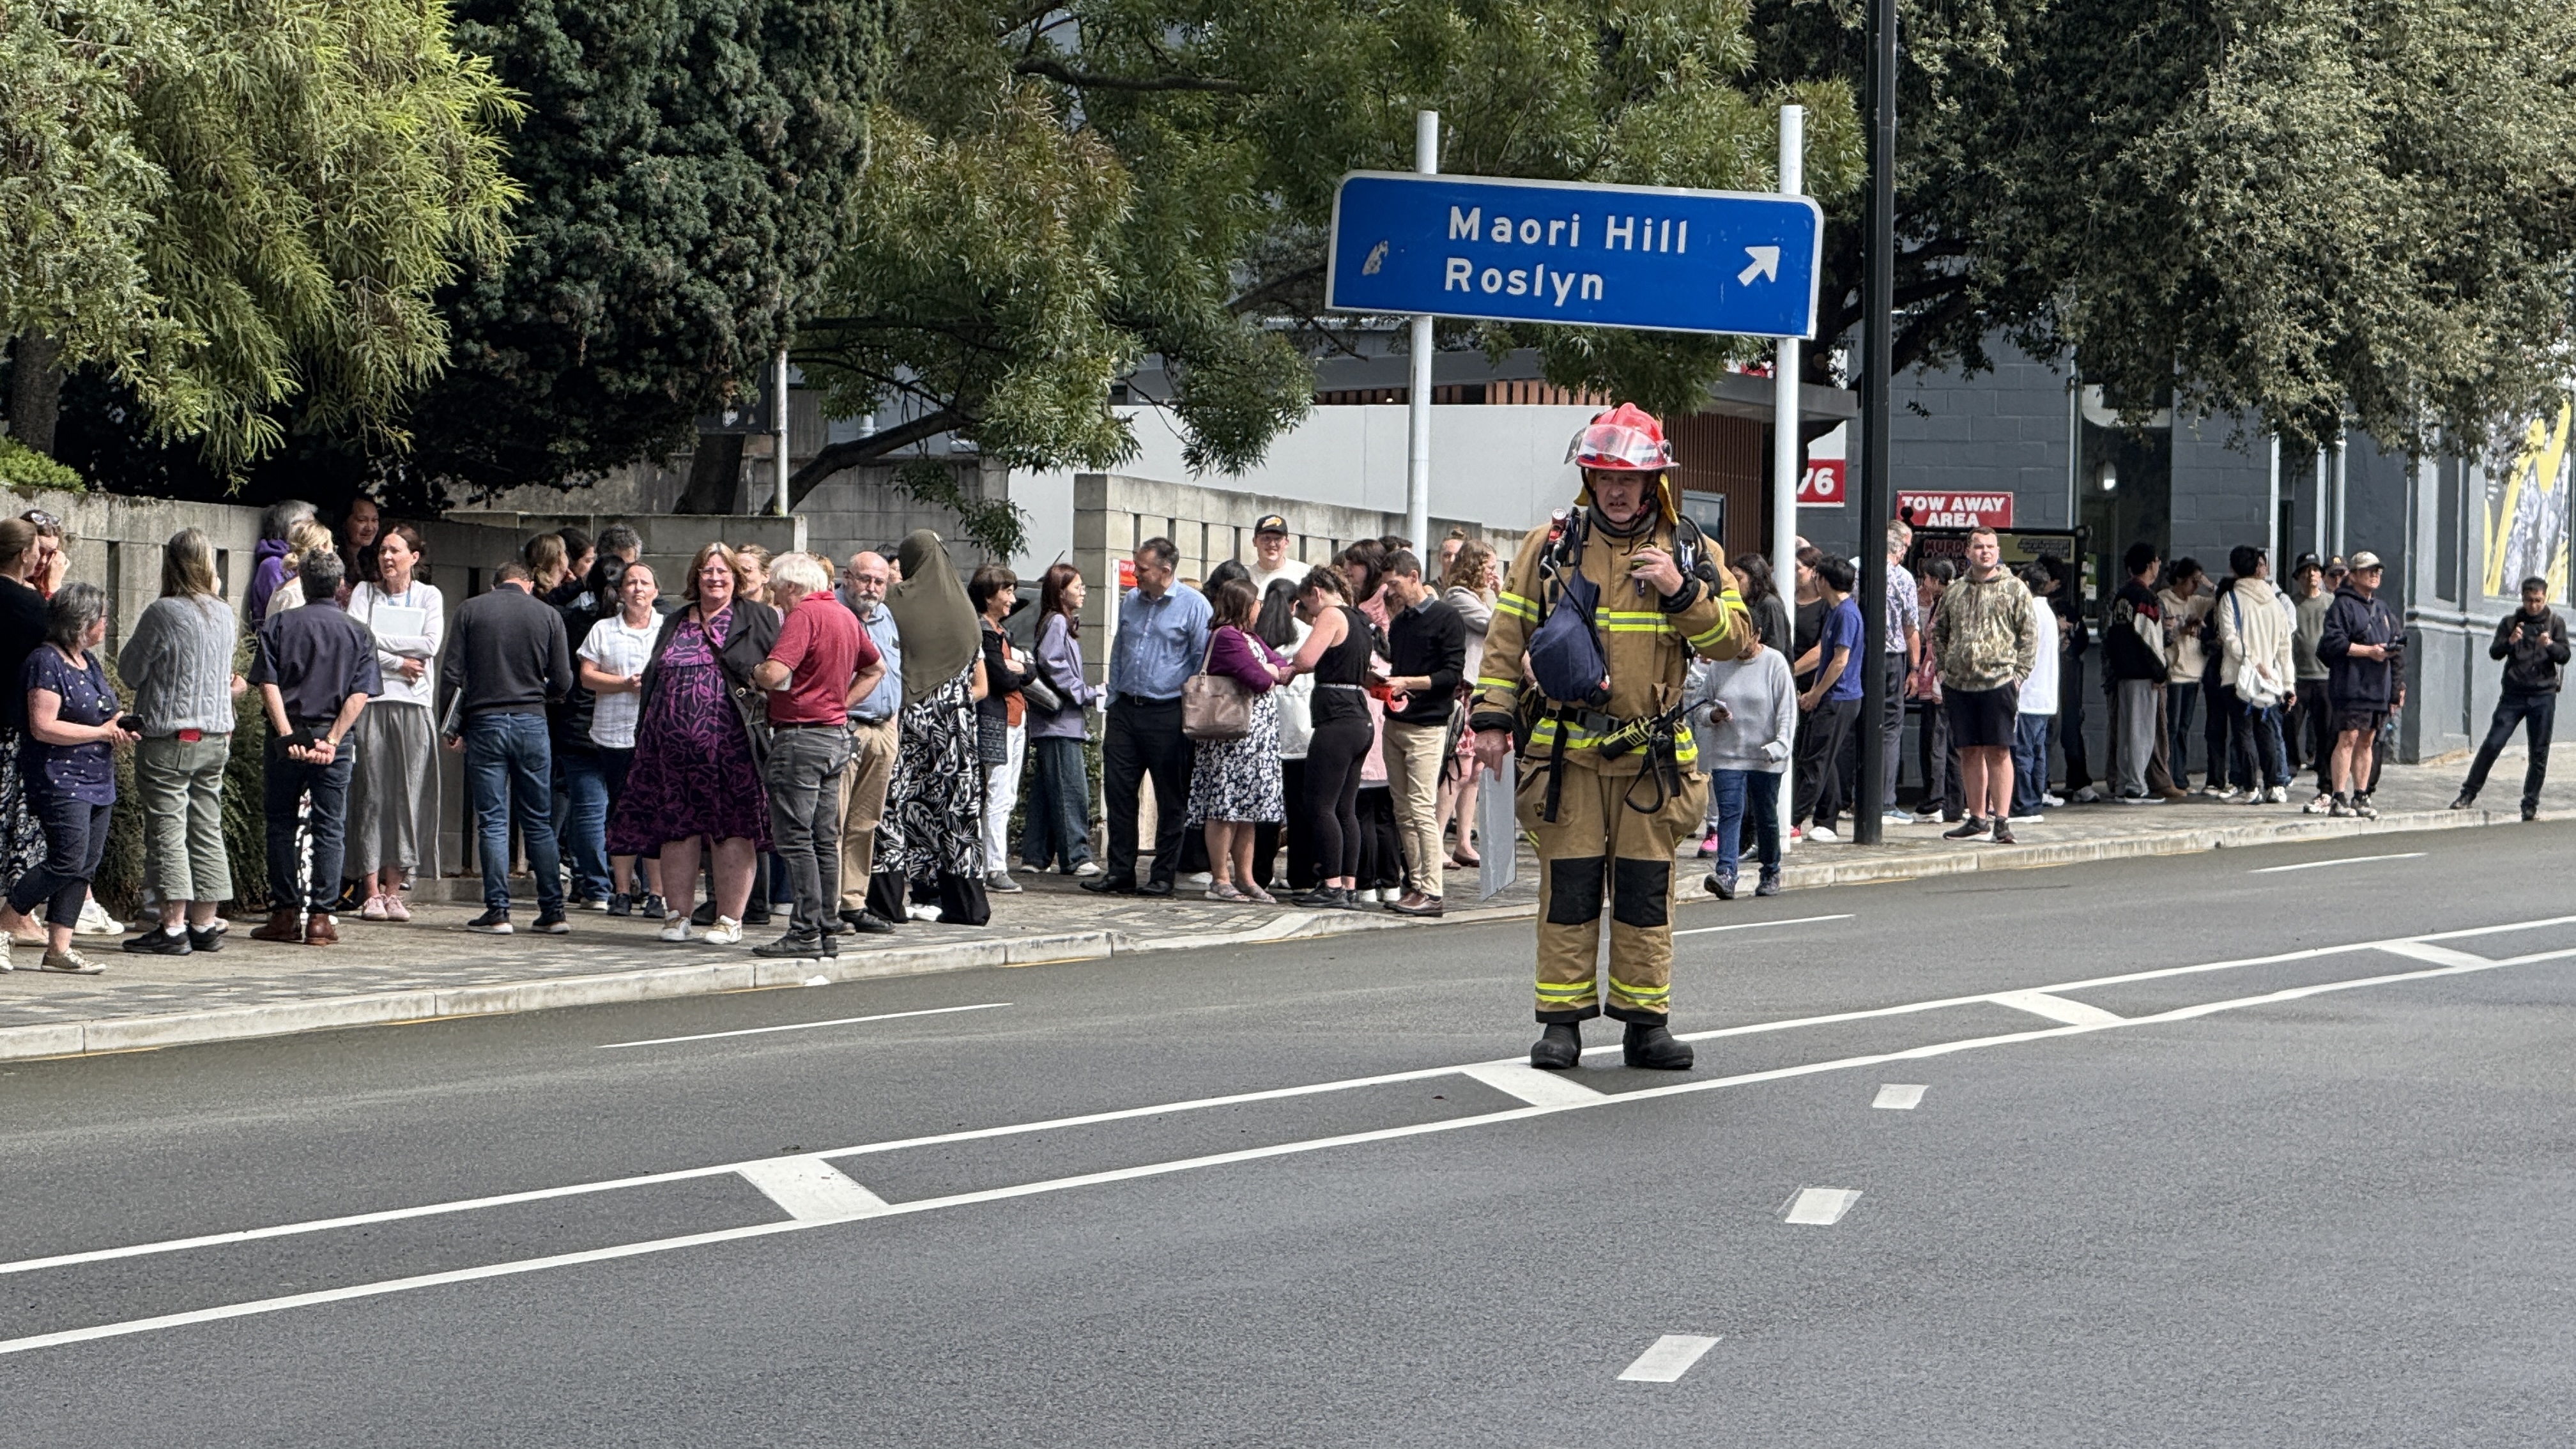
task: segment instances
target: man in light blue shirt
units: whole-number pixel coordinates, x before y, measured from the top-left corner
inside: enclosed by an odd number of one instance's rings
[[[1080,884],[1094,893],[1170,896],[1180,863],[1194,748],[1182,732],[1182,691],[1187,678],[1200,671],[1208,646],[1212,611],[1203,594],[1175,584],[1178,549],[1169,539],[1158,537],[1139,544],[1132,558],[1137,585],[1122,597],[1108,669],[1109,705],[1103,748],[1103,775],[1108,837],[1105,874]],[[1149,879],[1140,886],[1135,873],[1138,839],[1137,806],[1143,783],[1150,774],[1157,798],[1157,847]]]
[[[849,711],[852,748],[849,765],[843,772],[838,915],[855,930],[864,933],[890,933],[892,922],[868,908],[876,835],[898,753],[898,720],[903,694],[900,643],[894,618],[883,602],[892,574],[886,560],[874,552],[860,552],[851,558],[840,594],[881,656],[881,674],[860,673],[852,682]]]

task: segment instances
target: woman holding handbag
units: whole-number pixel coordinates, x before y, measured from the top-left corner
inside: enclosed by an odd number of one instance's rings
[[[1275,898],[1255,882],[1251,871],[1255,824],[1281,821],[1284,811],[1279,755],[1278,701],[1272,690],[1295,671],[1252,632],[1259,601],[1249,582],[1232,578],[1213,589],[1210,642],[1203,673],[1238,685],[1248,698],[1248,726],[1240,738],[1198,740],[1191,784],[1188,821],[1204,824],[1212,879],[1205,896],[1214,901],[1275,903]]]
[[[774,609],[740,594],[744,576],[731,549],[714,542],[701,548],[691,565],[685,609],[665,617],[640,681],[641,700],[635,752],[624,792],[610,820],[605,843],[610,855],[659,856],[667,909],[661,940],[687,942],[702,839],[714,840],[715,921],[702,939],[718,946],[739,943],[757,855],[769,847],[768,808],[757,756],[765,724],[749,712],[750,676],[776,643],[782,622]]]

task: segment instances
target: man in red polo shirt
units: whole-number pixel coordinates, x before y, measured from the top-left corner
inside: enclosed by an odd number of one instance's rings
[[[775,942],[754,948],[756,955],[814,959],[838,954],[834,938],[844,927],[836,912],[839,896],[839,787],[850,758],[847,701],[854,675],[877,665],[879,656],[854,617],[831,593],[828,573],[811,555],[790,552],[775,559],[770,578],[772,597],[784,616],[779,636],[767,659],[753,673],[753,684],[769,692],[768,719],[774,734],[764,766],[775,852],[785,861],[794,900],[790,930]]]

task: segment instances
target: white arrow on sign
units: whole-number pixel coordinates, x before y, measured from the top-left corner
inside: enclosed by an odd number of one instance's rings
[[[1739,284],[1750,285],[1757,275],[1766,280],[1776,280],[1781,248],[1777,246],[1748,246],[1744,248],[1752,260],[1738,275]]]

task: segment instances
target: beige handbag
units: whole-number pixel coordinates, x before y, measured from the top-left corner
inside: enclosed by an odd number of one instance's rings
[[[1207,664],[1213,655],[1214,633],[1200,670],[1185,681],[1182,695],[1184,736],[1197,742],[1227,742],[1246,738],[1251,728],[1251,698],[1241,683],[1233,678],[1207,673]]]

